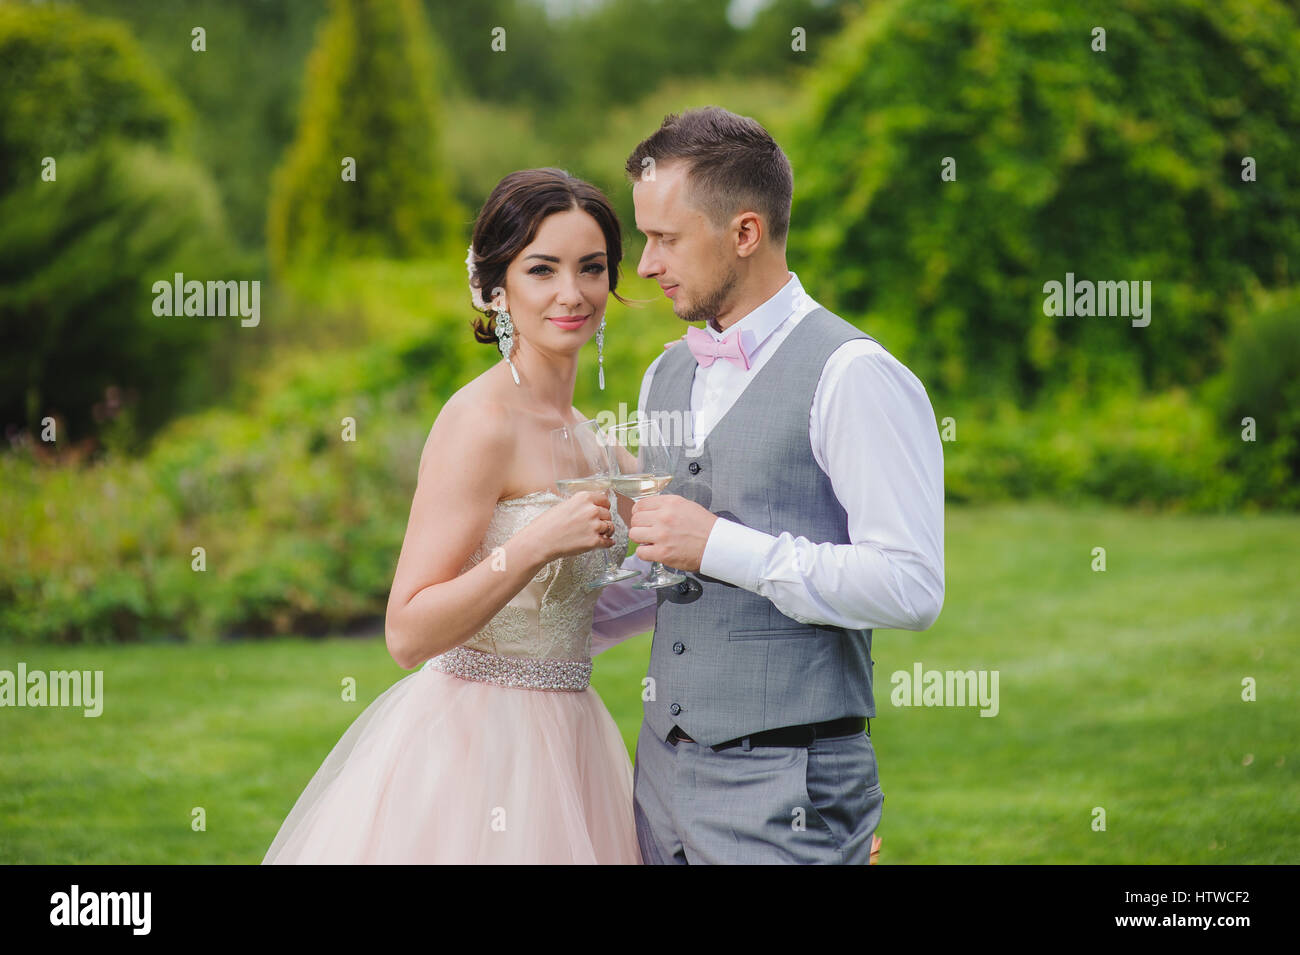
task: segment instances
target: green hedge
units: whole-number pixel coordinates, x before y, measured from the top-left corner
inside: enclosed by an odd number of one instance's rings
[[[935,400],[938,419],[953,418],[956,438],[944,443],[946,496],[950,502],[975,503],[1037,497],[1070,502],[1087,500],[1185,510],[1218,511],[1240,505],[1248,489],[1222,469],[1227,443],[1211,411],[1183,388],[1141,396],[1119,391],[1086,404],[1067,396],[1027,411],[1008,401],[970,403]]]
[[[813,76],[808,113],[786,143],[797,174],[790,256],[826,289],[827,304],[887,334],[930,388],[945,395],[1002,395],[1022,401],[1054,391],[1192,387],[1214,372],[1228,312],[1252,286],[1281,287],[1294,281],[1300,254],[1300,154],[1294,146],[1300,114],[1300,9],[1280,0],[1191,0],[1058,3],[1054,0],[886,0],[868,5],[833,42]],[[1143,280],[1152,282],[1151,322],[1134,328],[1126,318],[1046,317],[1043,286],[1069,274],[1092,281]],[[1244,157],[1255,159],[1257,181],[1242,181]],[[944,157],[955,159],[956,181],[941,180]],[[1106,51],[1093,51],[1093,29],[1106,29]]]

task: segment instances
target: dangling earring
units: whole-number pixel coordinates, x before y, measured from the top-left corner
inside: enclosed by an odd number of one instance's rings
[[[497,315],[495,326],[495,331],[499,344],[499,350],[509,366],[515,382],[519,386],[520,380],[517,371],[510,359],[510,355],[513,348],[513,325],[510,314],[507,310],[499,306],[493,305]]]
[[[600,389],[605,391],[605,378],[603,368],[603,346],[606,323],[606,319],[603,314],[596,336],[598,351],[598,355],[599,375],[598,380]]]

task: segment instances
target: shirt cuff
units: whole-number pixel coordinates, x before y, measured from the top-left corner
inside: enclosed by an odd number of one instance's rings
[[[730,520],[719,518],[713,525],[701,559],[700,573],[757,593],[764,564],[768,553],[777,539],[773,536]]]

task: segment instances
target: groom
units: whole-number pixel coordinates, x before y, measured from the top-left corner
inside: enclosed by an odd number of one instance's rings
[[[627,159],[638,228],[648,239],[637,273],[660,284],[681,320],[700,323],[649,365],[638,406],[663,421],[687,421],[668,492],[635,503],[628,533],[639,546],[628,565],[659,561],[686,574],[686,582],[648,593],[609,585],[596,608],[592,653],[654,626],[634,775],[635,819],[645,863],[866,863],[884,799],[866,718],[874,715],[872,629],[925,630],[938,618],[944,592],[942,451],[933,410],[921,382],[875,340],[811,300],[785,262],[793,174],[784,153],[759,123],[713,106],[670,116]]]

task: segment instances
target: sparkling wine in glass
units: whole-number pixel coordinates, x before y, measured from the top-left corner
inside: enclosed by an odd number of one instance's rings
[[[616,492],[634,500],[650,497],[663,491],[672,480],[672,463],[662,430],[652,416],[637,415],[632,421],[610,427],[607,432],[613,444],[615,471],[611,484]],[[656,589],[670,586],[686,581],[685,576],[665,568],[657,561],[652,564],[650,575],[632,585],[634,589]]]
[[[613,515],[614,503],[609,494],[614,468],[614,464],[606,439],[595,421],[587,421],[551,430],[551,445],[555,482],[560,494],[566,498],[583,491],[605,492]],[[586,589],[593,590],[614,582],[636,576],[636,571],[623,569],[613,561],[612,547],[605,550],[605,566],[602,574],[585,584]]]

